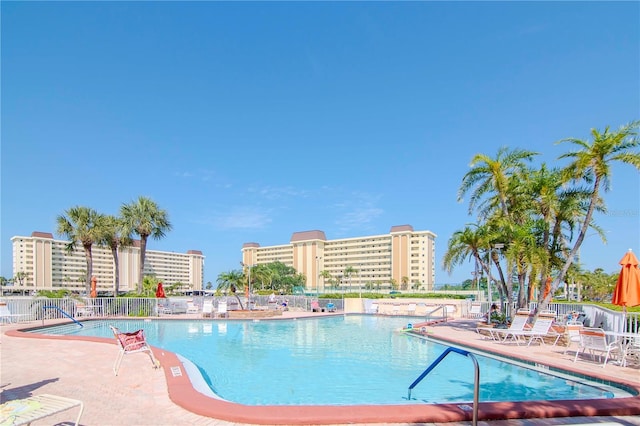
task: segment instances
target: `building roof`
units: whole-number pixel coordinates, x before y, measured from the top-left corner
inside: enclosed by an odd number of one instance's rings
[[[324,231],[316,230],[311,230],[313,231],[294,232],[291,238],[290,242],[296,242],[312,240],[319,240],[326,241],[327,239],[325,235]]]

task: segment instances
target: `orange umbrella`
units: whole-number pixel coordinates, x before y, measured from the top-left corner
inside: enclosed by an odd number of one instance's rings
[[[92,276],[91,281],[91,286],[90,297],[92,298],[96,298],[97,296],[97,278],[94,276]]]
[[[548,277],[545,283],[545,286],[543,295],[543,299],[545,299],[550,292],[551,290],[551,284],[552,280],[551,277]]]
[[[640,270],[638,267],[639,262],[637,258],[630,249],[619,262],[622,267],[621,271],[619,275],[612,299],[612,303],[621,306],[626,312],[626,307],[631,307],[640,305]]]
[[[156,298],[166,298],[166,295],[163,288],[163,284],[160,282],[157,287],[156,294]]]

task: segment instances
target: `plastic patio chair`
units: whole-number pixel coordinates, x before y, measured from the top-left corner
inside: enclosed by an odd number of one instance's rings
[[[125,332],[121,332],[117,327],[110,326],[114,334],[119,348],[119,352],[113,367],[114,374],[117,376],[124,355],[136,353],[147,353],[151,360],[154,368],[158,368],[160,366],[159,362],[155,357],[151,348],[148,344],[144,335],[144,330],[140,329],[134,332],[129,333]]]
[[[597,353],[598,360],[602,362],[602,355],[605,355],[602,365],[603,369],[605,367],[609,359],[611,352],[618,351],[618,347],[616,343],[607,343],[607,339],[606,334],[602,328],[588,328],[586,327],[579,331],[580,339],[579,345],[581,350],[576,351],[574,362],[576,362],[580,353],[588,352],[595,358]]]
[[[216,316],[217,318],[224,317],[228,317],[228,310],[227,301],[222,301],[222,300],[218,302],[218,304]]]
[[[213,317],[213,313],[214,309],[213,305],[213,301],[204,301],[203,303],[202,312],[202,316],[205,317]]]

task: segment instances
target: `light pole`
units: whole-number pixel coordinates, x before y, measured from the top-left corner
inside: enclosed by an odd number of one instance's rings
[[[320,260],[323,258],[320,256],[316,256],[316,292],[317,298],[319,295],[320,273]]]
[[[242,262],[240,262],[241,266],[249,268],[248,269],[248,277],[247,290],[248,288],[247,296],[247,300],[248,310],[252,310],[251,305],[250,296],[251,298],[251,268],[257,265],[247,265]]]
[[[359,277],[358,281],[359,289],[359,298],[362,299],[362,283],[361,276],[362,266],[363,265],[359,264],[359,272],[358,270]]]
[[[488,295],[489,309],[487,317],[487,324],[491,324],[491,307],[492,303],[491,284],[491,273],[492,251],[493,248],[500,249],[504,247],[504,244],[500,243],[489,245],[488,275],[487,286],[488,291]]]

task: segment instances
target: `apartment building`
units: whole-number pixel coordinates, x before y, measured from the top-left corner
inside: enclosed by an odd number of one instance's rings
[[[15,278],[20,271],[25,277],[14,284],[16,289],[43,290],[67,289],[81,291],[85,290],[86,270],[86,258],[82,244],[76,244],[72,252],[67,251],[68,241],[55,240],[50,232],[34,232],[29,236],[15,236],[11,239],[13,248],[13,273]],[[193,250],[182,253],[156,251],[146,249],[144,275],[153,275],[166,285],[177,283],[190,286],[194,290],[202,290],[204,278],[204,257],[201,251]],[[139,241],[135,240],[133,246],[118,248],[119,282],[121,292],[135,290],[138,279],[139,263]],[[97,279],[97,291],[114,291],[115,266],[111,249],[92,245],[93,274]]]
[[[248,265],[265,264],[278,261],[292,267],[306,276],[306,291],[322,293],[329,290],[332,284],[353,291],[360,289],[373,288],[391,289],[394,281],[399,288],[432,290],[435,282],[435,242],[436,234],[430,231],[415,231],[411,225],[392,226],[388,234],[340,239],[328,240],[323,231],[315,230],[294,233],[288,244],[262,247],[256,242],[243,243],[242,252],[243,264]],[[357,272],[351,274],[345,273],[349,267]],[[321,275],[325,270],[330,277],[325,278]]]

